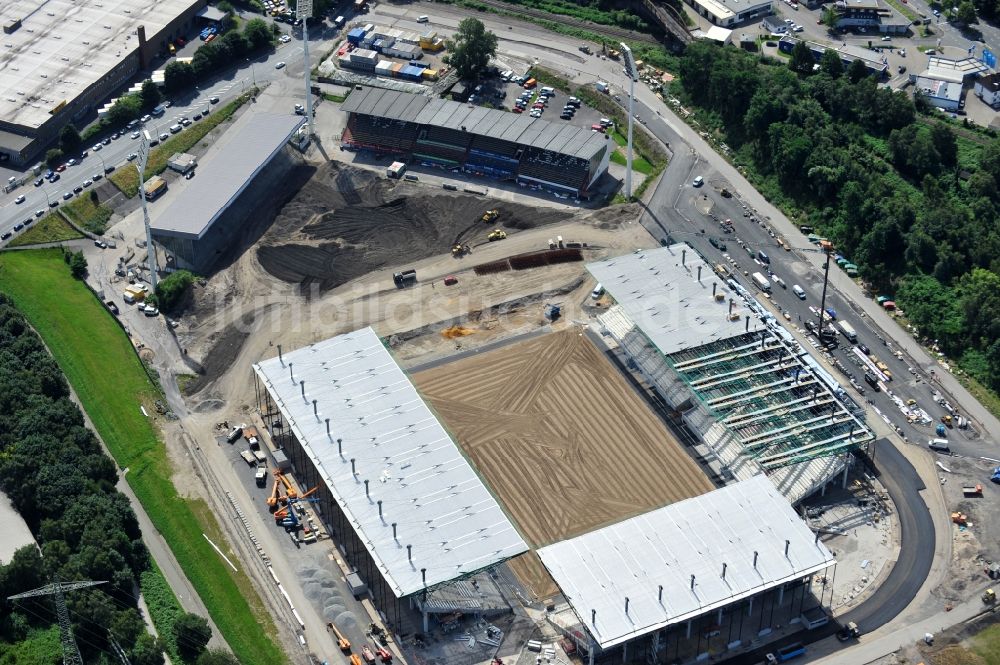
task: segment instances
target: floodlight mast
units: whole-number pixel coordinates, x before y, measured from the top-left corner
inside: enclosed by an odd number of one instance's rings
[[[629,79],[629,97],[627,143],[627,159],[625,185],[625,193],[626,199],[631,199],[632,193],[633,138],[633,132],[635,93],[635,81],[639,78],[633,55],[629,45],[620,42],[620,46],[625,66],[625,72]]]
[[[302,22],[304,65],[305,107],[308,131],[308,136],[312,137],[314,132],[313,121],[311,83],[310,77],[311,73],[308,45],[308,18],[312,17],[313,9],[313,0],[298,0],[296,7],[297,16]]]
[[[157,272],[155,248],[153,244],[144,185],[144,174],[147,161],[151,138],[147,129],[143,128],[140,136],[139,157],[135,164],[139,178],[139,189],[147,247],[147,259],[151,286],[154,292],[157,285]]]

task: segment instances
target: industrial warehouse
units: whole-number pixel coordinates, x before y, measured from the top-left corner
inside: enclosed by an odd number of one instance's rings
[[[788,624],[814,628],[827,624],[835,558],[792,505],[846,476],[852,453],[873,439],[860,416],[839,396],[837,386],[792,342],[770,328],[750,295],[718,279],[686,244],[629,254],[587,266],[617,302],[597,320],[698,439],[693,449],[720,489],[696,483],[671,497],[585,522],[582,505],[561,513],[548,506],[531,504],[568,528],[553,541],[515,500],[520,496],[502,476],[532,474],[537,464],[542,478],[571,475],[576,458],[581,486],[601,463],[610,465],[620,451],[590,447],[551,459],[533,458],[531,448],[544,433],[518,435],[483,415],[478,433],[465,430],[460,418],[473,407],[445,398],[441,382],[450,370],[456,378],[485,375],[447,362],[419,384],[432,392],[433,411],[371,328],[319,342],[254,365],[258,409],[276,447],[283,449],[303,486],[318,486],[316,511],[381,610],[397,626],[408,610],[420,611],[425,632],[432,615],[485,611],[484,596],[468,578],[510,565],[520,578],[529,567],[524,556],[535,557],[552,586],[545,618],[589,664],[664,655],[684,659],[741,648]],[[505,347],[507,361],[481,356],[495,373],[527,354],[541,364],[563,363],[566,348],[593,343],[574,334],[575,343],[561,337],[551,350]],[[654,434],[642,446],[663,446],[667,465],[691,464],[682,451],[672,458],[668,434]],[[622,409],[617,393],[631,388],[613,381],[603,383],[607,401]],[[501,476],[489,450],[499,445],[510,448]],[[538,501],[558,503],[562,499],[557,482]],[[554,405],[548,386],[537,386],[538,397]],[[580,380],[584,365],[567,364],[569,374]],[[581,350],[586,364],[611,364]],[[654,280],[663,282],[663,289],[638,288]],[[487,399],[475,412],[494,412]],[[517,377],[504,383],[519,391]],[[581,456],[595,457],[587,467]]]
[[[62,127],[85,116],[107,97],[124,87],[139,71],[150,66],[156,54],[165,50],[171,40],[189,31],[198,16],[205,12],[206,0],[124,0],[113,3],[78,3],[67,0],[26,0],[4,6],[5,60],[0,75],[0,160],[23,166],[36,157],[59,133]]]
[[[267,187],[250,188],[251,183],[268,167],[266,177],[276,180],[289,171],[297,161],[287,146],[289,140],[305,122],[305,118],[295,115],[258,114],[240,119],[238,131],[227,137],[217,152],[198,168],[199,174],[168,207],[151,215],[150,228],[154,242],[165,252],[167,269],[189,269],[207,273],[222,254],[242,242],[251,242],[266,220],[256,220],[250,213],[272,195]]]
[[[584,128],[563,125],[510,113],[409,93],[373,88],[352,92],[341,108],[349,114],[341,145],[353,149],[395,155],[427,165],[450,169],[460,169],[472,174],[514,181],[525,187],[548,190],[561,195],[586,198],[607,171],[611,153],[616,146],[607,135]]]

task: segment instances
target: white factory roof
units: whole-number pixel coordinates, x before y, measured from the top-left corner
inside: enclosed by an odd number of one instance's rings
[[[765,476],[761,475],[538,550],[541,560],[588,631],[602,648],[607,648],[651,632],[690,619],[834,565],[834,555],[817,538]]]
[[[647,335],[652,343],[665,355],[684,349],[735,336],[745,331],[744,317],[730,320],[730,297],[742,301],[698,254],[686,244],[679,243],[666,247],[640,251],[587,265],[589,271],[622,307],[627,316]],[[722,294],[723,298],[717,301],[713,296],[713,283],[717,294]]]
[[[21,20],[23,25],[11,34],[2,35],[3,48],[0,52],[0,118],[9,123],[32,128],[41,127],[61,103],[71,101],[115,67],[130,53],[138,48],[137,27],[143,24],[147,38],[151,39],[167,25],[199,0],[13,0],[3,3],[0,21]]]
[[[428,587],[486,568],[529,550],[527,546],[497,502],[372,329],[365,327],[256,364],[253,368],[275,400],[283,416],[376,563],[385,581],[399,598],[425,589],[421,569],[425,569]],[[392,524],[397,523],[397,539],[393,538]],[[412,544],[412,561],[408,559],[407,546]],[[382,502],[383,517],[379,516],[378,500]]]
[[[305,117],[291,114],[248,113],[237,122],[238,131],[227,134],[217,145],[214,154],[200,165],[198,178],[185,183],[185,188],[166,208],[153,215],[150,226],[154,234],[194,239],[200,239],[228,207],[233,203],[249,184],[306,121]]]

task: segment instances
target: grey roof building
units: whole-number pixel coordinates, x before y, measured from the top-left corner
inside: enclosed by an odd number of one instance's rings
[[[508,112],[398,91],[373,88],[366,88],[352,93],[341,108],[350,115],[342,140],[345,146],[410,157],[419,162],[446,168],[460,167],[471,173],[515,180],[527,186],[534,186],[572,195],[585,195],[593,184],[606,172],[610,155],[616,146],[606,134],[566,123],[556,123]]]
[[[249,223],[251,213],[256,207],[253,201],[263,196],[263,190],[248,198],[241,196],[262,170],[278,156],[290,138],[305,121],[302,116],[250,113],[239,120],[242,124],[233,135],[223,137],[217,152],[200,165],[197,177],[185,184],[185,189],[162,211],[153,210],[150,225],[154,240],[164,248],[174,267],[204,272],[210,268],[218,256]]]

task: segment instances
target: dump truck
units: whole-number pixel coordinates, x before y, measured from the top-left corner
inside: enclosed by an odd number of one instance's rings
[[[492,209],[485,212],[482,217],[482,221],[488,223],[493,221],[499,217],[500,211],[497,209]]]
[[[503,240],[507,238],[507,233],[501,229],[497,229],[488,234],[488,241],[492,242],[495,241]]]
[[[258,433],[255,427],[243,427],[243,437],[247,440],[251,450],[258,450],[260,446]]]

